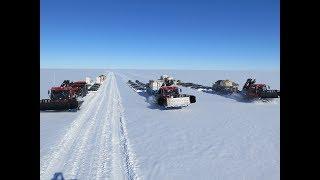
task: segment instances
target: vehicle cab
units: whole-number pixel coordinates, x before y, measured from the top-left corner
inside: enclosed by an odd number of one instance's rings
[[[48,95],[49,95],[51,100],[63,100],[75,98],[75,94],[73,88],[71,87],[52,87],[51,90],[48,91]]]
[[[179,96],[179,92],[181,92],[181,89],[177,88],[179,87],[173,86],[164,86],[159,89],[159,94],[160,94],[165,97],[174,97]]]

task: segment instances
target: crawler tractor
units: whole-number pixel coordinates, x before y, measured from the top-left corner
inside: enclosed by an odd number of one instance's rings
[[[157,103],[160,105],[166,107],[164,108],[169,108],[184,107],[196,102],[196,97],[192,95],[182,94],[180,94],[181,91],[182,90],[175,86],[162,86],[156,93],[155,95]]]
[[[44,99],[40,100],[40,109],[41,111],[52,110],[78,110],[81,104],[81,102],[77,101],[76,96],[77,98],[75,89],[69,86],[65,86],[67,87],[52,87],[50,91],[48,91],[49,96],[50,94],[50,99]]]
[[[280,91],[278,90],[270,90],[270,87],[265,84],[256,84],[255,81],[256,83],[255,79],[247,79],[247,80],[243,87],[242,92],[246,97],[251,98],[259,98],[263,99],[270,98],[279,98],[280,96]]]
[[[77,82],[73,82],[71,85],[71,87],[75,88],[76,90],[76,94],[79,96],[83,97],[87,95],[88,91],[88,86],[86,82],[84,81],[75,81]]]
[[[177,81],[170,77],[166,75],[162,75],[159,80],[150,80],[149,83],[145,84],[146,89],[148,94],[154,96],[156,100],[157,104],[158,104],[167,108],[184,107],[196,102],[196,97],[192,95],[182,94],[180,94],[181,90],[176,85],[178,81]],[[178,82],[181,83],[181,81]]]

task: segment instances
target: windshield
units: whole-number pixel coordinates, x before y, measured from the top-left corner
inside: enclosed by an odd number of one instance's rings
[[[69,97],[69,91],[51,91],[51,99],[53,100],[64,99],[68,99]]]
[[[178,89],[169,89],[171,90],[166,90],[164,91],[164,95],[169,95],[173,96],[174,95],[178,95],[179,93]]]

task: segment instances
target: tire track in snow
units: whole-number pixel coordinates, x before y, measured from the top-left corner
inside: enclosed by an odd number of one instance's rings
[[[85,157],[86,159],[85,153],[86,153],[90,152],[89,148],[89,144],[88,140],[92,137],[93,137],[95,131],[93,130],[97,129],[97,124],[98,126],[99,122],[97,118],[98,113],[102,113],[101,112],[102,103],[106,96],[106,95],[105,91],[103,94],[102,101],[100,101],[96,110],[92,118],[88,120],[87,124],[86,125],[83,130],[84,131],[83,135],[80,140],[73,149],[75,149],[74,150],[70,159],[69,157],[69,161],[71,162],[71,166],[69,163],[65,168],[62,169],[66,171],[66,177],[76,177],[79,172],[80,167],[80,163],[84,164],[85,162]]]
[[[51,149],[50,153],[44,157],[41,157],[40,164],[40,179],[50,179],[56,171],[57,172],[62,170],[60,169],[62,163],[66,164],[65,163],[65,159],[69,152],[71,150],[74,143],[78,136],[81,135],[81,130],[91,112],[94,112],[94,108],[100,98],[100,102],[104,100],[101,97],[106,90],[107,87],[110,81],[107,80],[101,87],[97,92],[96,95],[88,105],[84,108],[83,109],[77,119],[73,121],[71,125],[65,134],[57,145]]]
[[[112,111],[113,113],[111,114],[112,134],[112,179],[125,179],[125,171],[122,165],[120,145],[120,136],[119,131],[120,133],[119,126],[119,112],[116,105],[118,100],[116,98],[115,93],[113,93],[112,104]],[[112,79],[112,83],[114,86],[115,82],[114,79]],[[115,88],[115,86],[112,87]]]
[[[107,110],[107,114],[105,120],[104,118],[104,123],[101,127],[101,133],[98,144],[99,143],[98,147],[99,147],[98,151],[96,152],[96,156],[93,160],[91,172],[89,173],[89,177],[93,179],[103,179],[110,178],[111,169],[110,165],[109,167],[107,166],[111,164],[110,162],[111,158],[110,154],[111,150],[111,130],[110,117],[112,113],[111,107],[113,98],[112,96],[114,88],[113,89],[113,84],[112,81],[110,84],[110,88],[108,93]],[[112,76],[110,76],[111,80]]]
[[[120,174],[115,169],[119,170],[121,167],[122,175],[122,179],[140,179],[137,175],[137,161],[135,155],[130,148],[124,118],[124,110],[121,102],[121,98],[115,78],[113,80],[115,91],[113,103],[113,113],[117,112],[112,118],[112,122],[113,132],[112,136],[113,162],[112,166],[113,170],[112,169],[113,175],[113,179],[120,179]]]

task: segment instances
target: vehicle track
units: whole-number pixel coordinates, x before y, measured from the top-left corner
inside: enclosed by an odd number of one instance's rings
[[[124,110],[122,106],[121,99],[114,74],[109,72],[106,80],[90,101],[86,101],[78,117],[72,123],[66,133],[57,144],[46,156],[41,157],[40,170],[40,179],[51,179],[56,172],[62,172],[66,179],[138,179],[137,172],[137,161],[134,154],[130,148],[129,141],[127,137],[127,131],[124,119]]]
[[[113,130],[112,137],[113,161],[113,179],[139,179],[137,175],[137,162],[136,158],[134,154],[130,148],[129,141],[127,135],[127,130],[125,125],[124,116],[124,110],[121,101],[121,97],[117,85],[115,78],[113,79],[114,87],[113,112],[118,112],[113,114],[112,119],[112,126]],[[116,172],[120,169],[115,169],[120,166],[121,168],[122,173]]]

